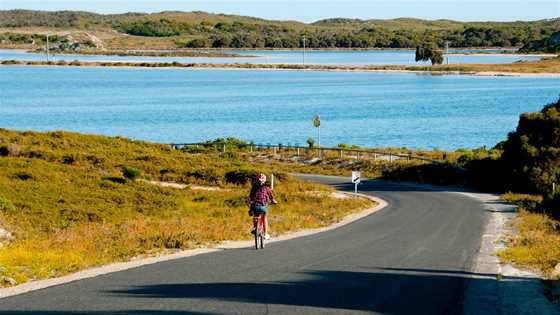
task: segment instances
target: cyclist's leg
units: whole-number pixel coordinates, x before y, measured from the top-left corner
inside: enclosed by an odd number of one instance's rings
[[[267,215],[266,211],[263,215],[264,225],[263,223],[264,227],[264,234],[267,235],[268,233],[268,222]]]

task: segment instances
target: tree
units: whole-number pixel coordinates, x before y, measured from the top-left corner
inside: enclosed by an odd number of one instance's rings
[[[512,190],[533,193],[543,195],[545,199],[545,205],[560,204],[560,190],[556,187],[560,178],[560,99],[555,103],[545,106],[541,112],[533,113],[525,113],[521,115],[516,131],[509,134],[507,140],[501,144],[504,150],[501,159],[502,165],[508,169],[507,188]],[[560,215],[560,208],[548,208],[556,215]]]
[[[307,143],[310,149],[312,149],[314,147],[315,141],[312,137],[310,137],[307,139]]]
[[[210,47],[210,41],[205,38],[196,38],[186,43],[185,47],[190,48],[205,48]]]
[[[416,62],[421,61],[426,61],[430,60],[432,64],[432,65],[437,64],[442,64],[443,62],[443,55],[442,53],[435,45],[431,44],[425,44],[417,46],[416,50],[415,59]]]

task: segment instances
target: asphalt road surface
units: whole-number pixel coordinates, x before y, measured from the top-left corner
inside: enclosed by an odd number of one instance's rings
[[[301,238],[271,244],[261,252],[251,248],[228,250],[165,262],[70,283],[0,300],[0,314],[225,314],[335,314],[358,313],[401,314],[461,314],[465,287],[470,281],[469,271],[480,242],[485,214],[481,203],[464,195],[380,181],[364,182],[360,188],[361,192],[378,196],[390,204],[375,214],[337,229]],[[354,186],[342,183],[350,180],[344,178],[310,176],[307,178],[333,185],[342,190],[352,190]]]

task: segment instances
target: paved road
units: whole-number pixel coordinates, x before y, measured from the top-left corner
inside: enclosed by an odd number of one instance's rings
[[[360,186],[363,192],[381,197],[389,202],[389,206],[375,214],[335,230],[293,240],[271,244],[263,251],[244,249],[229,250],[151,265],[67,284],[0,300],[0,314],[217,314],[308,314],[315,313],[452,314],[461,313],[464,290],[470,280],[468,276],[471,263],[479,244],[485,215],[482,204],[475,200],[458,194],[411,187],[395,183],[372,181]],[[351,186],[340,184],[341,179],[316,177],[309,178],[333,185],[340,189],[351,190]]]

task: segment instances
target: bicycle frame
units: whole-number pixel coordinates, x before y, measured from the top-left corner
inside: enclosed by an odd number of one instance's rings
[[[255,233],[254,232],[255,240],[255,249],[264,248],[265,235],[264,230],[264,218],[265,214],[264,213],[260,213],[258,214],[253,216],[253,225]]]

